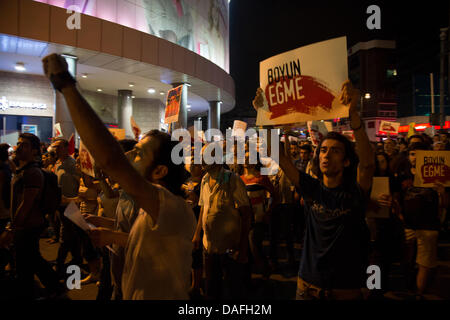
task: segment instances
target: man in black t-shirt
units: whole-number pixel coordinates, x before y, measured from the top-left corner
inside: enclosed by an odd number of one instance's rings
[[[24,133],[19,136],[16,152],[16,156],[19,161],[21,166],[17,171],[12,182],[12,221],[11,226],[8,230],[13,239],[16,256],[16,266],[18,285],[18,293],[22,298],[29,299],[33,299],[34,289],[34,274],[36,274],[48,291],[49,295],[55,297],[64,291],[57,278],[56,272],[51,267],[45,259],[41,256],[39,246],[40,235],[45,228],[44,214],[42,212],[42,200],[44,185],[44,176],[36,160],[40,155],[40,141],[35,135],[28,133]]]
[[[356,109],[359,99],[359,94],[348,81],[343,86],[343,91],[340,97],[341,103],[349,106],[350,123],[355,135],[357,155],[350,141],[346,137],[334,132],[329,133],[320,143],[318,157],[313,160],[319,170],[318,181],[296,169],[284,148],[280,146],[280,167],[294,184],[305,201],[306,231],[297,286],[297,299],[362,299],[361,289],[365,283],[364,279],[367,263],[369,233],[365,220],[365,205],[371,185],[375,165],[373,151],[361,120]],[[261,107],[263,91],[259,88],[254,103],[255,108]],[[289,139],[285,139],[287,151]]]

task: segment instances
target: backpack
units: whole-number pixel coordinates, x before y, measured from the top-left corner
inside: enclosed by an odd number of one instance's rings
[[[42,192],[41,205],[43,215],[48,215],[52,216],[56,211],[60,205],[61,201],[62,194],[61,189],[58,184],[58,179],[56,174],[50,171],[45,169],[41,169],[44,177],[44,187]]]

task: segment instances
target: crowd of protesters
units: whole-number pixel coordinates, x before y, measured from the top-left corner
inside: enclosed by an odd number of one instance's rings
[[[307,139],[289,138],[291,132],[286,127],[280,141],[268,141],[265,148],[270,158],[271,143],[279,143],[279,164],[258,155],[256,163],[251,161],[250,146],[246,143],[244,164],[208,163],[175,164],[171,157],[172,149],[178,144],[166,133],[154,129],[135,140],[115,140],[89,105],[79,93],[63,59],[57,54],[44,58],[44,70],[55,88],[63,94],[76,128],[95,160],[95,176],[90,176],[81,170],[81,155],[70,152],[69,141],[56,137],[49,146],[44,146],[34,134],[22,133],[14,150],[4,143],[0,146],[0,278],[14,275],[18,297],[35,299],[35,274],[45,288],[47,298],[62,298],[66,293],[67,266],[76,265],[83,269],[82,285],[94,282],[98,288],[97,300],[148,299],[251,299],[252,274],[260,274],[264,282],[280,270],[280,262],[284,260],[288,270],[298,273],[296,299],[350,299],[379,298],[390,288],[389,277],[393,263],[400,263],[405,282],[413,297],[422,300],[437,264],[437,244],[439,232],[448,230],[448,191],[438,183],[433,189],[413,186],[416,150],[450,150],[448,135],[444,131],[431,138],[424,134],[401,138],[391,138],[375,143],[369,141],[357,111],[358,93],[347,81],[343,86],[341,102],[349,107],[350,125],[354,133],[355,143],[337,132],[330,132],[315,146]],[[366,293],[367,268],[370,264],[379,266],[381,271],[381,288]],[[39,240],[44,236],[50,244],[59,244],[57,257],[53,266],[40,255]],[[72,201],[92,228],[87,233],[64,215]],[[389,189],[375,201],[369,197],[374,177],[389,177]],[[366,218],[366,210],[386,207],[389,213],[385,218]],[[259,88],[253,104],[256,109],[262,106],[262,92]],[[260,175],[263,167],[275,168],[272,175]],[[202,155],[215,144],[202,144]],[[233,148],[229,157],[237,160],[237,148]],[[301,250],[301,255],[296,255],[296,248]]]

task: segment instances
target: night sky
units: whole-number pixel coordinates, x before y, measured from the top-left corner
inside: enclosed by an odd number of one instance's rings
[[[433,0],[417,2],[393,1],[325,1],[321,0],[309,1],[297,0],[293,1],[281,0],[274,1],[262,0],[230,0],[230,73],[235,81],[236,91],[236,105],[234,110],[222,116],[224,122],[241,117],[253,117],[257,114],[250,105],[259,83],[259,62],[274,55],[316,42],[347,35],[347,46],[351,47],[358,42],[376,39],[396,41],[399,79],[399,108],[408,101],[408,82],[412,74],[435,72],[439,72],[439,52],[440,48],[439,29],[449,25],[449,1],[437,1]],[[366,26],[366,20],[370,15],[366,13],[367,6],[377,4],[381,10],[381,30],[369,30]]]

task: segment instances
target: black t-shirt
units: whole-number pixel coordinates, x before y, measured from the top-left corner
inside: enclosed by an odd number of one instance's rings
[[[17,225],[18,228],[32,228],[44,226],[45,220],[42,211],[42,192],[44,185],[44,176],[37,162],[32,162],[18,170],[14,177],[12,182],[13,186],[12,206],[13,220],[15,220],[18,207],[24,200],[24,190],[30,188],[40,189],[35,199],[31,209],[27,216],[23,222],[23,225]]]
[[[332,189],[325,187],[322,182],[300,171],[300,193],[303,197],[305,202],[306,232],[299,272],[299,277],[308,282],[325,289],[353,289],[363,287],[367,276],[366,272],[368,252],[369,231],[365,219],[365,212],[367,197],[356,182],[352,184],[347,183]]]

